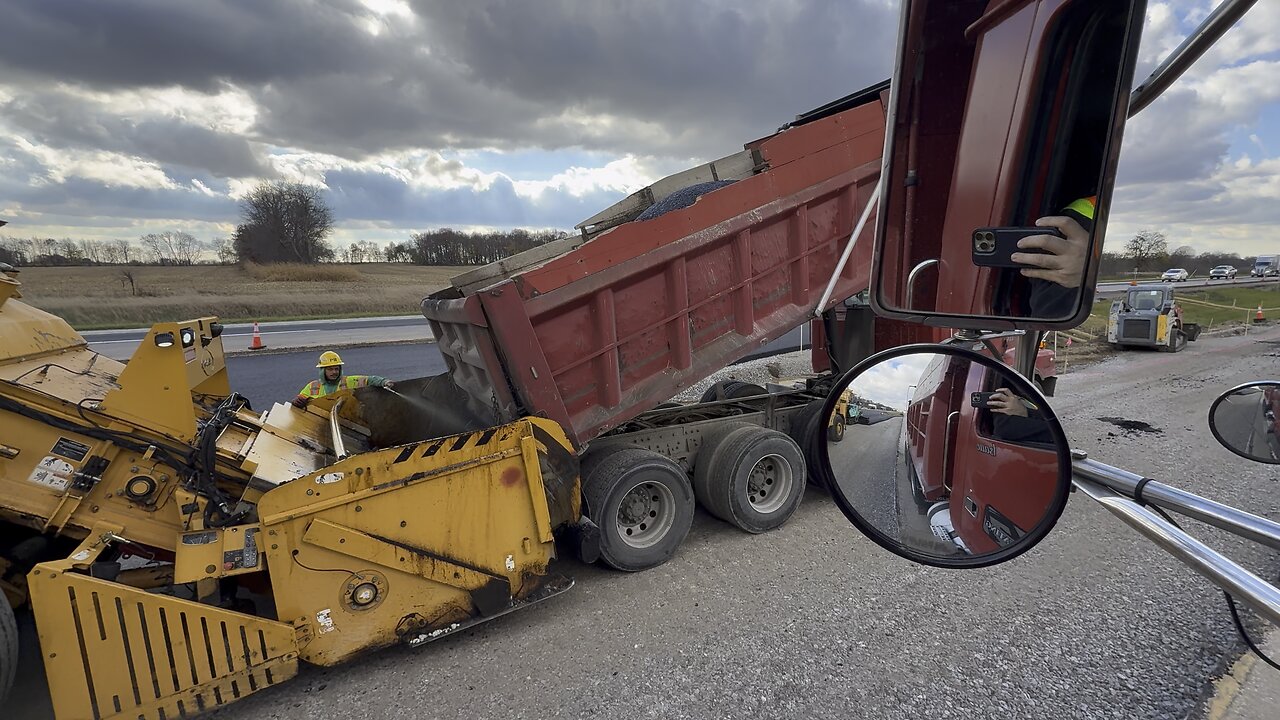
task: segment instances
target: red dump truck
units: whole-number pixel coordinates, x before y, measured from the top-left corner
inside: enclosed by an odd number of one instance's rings
[[[796,508],[806,485],[806,459],[819,432],[818,408],[833,374],[882,348],[945,338],[949,331],[877,319],[857,297],[868,288],[873,223],[867,223],[815,327],[814,375],[800,382],[767,386],[718,382],[695,404],[668,403],[672,397],[810,320],[880,176],[888,86],[887,81],[800,116],[774,134],[746,144],[743,151],[663,179],[578,225],[581,233],[457,277],[450,288],[428,297],[422,304],[447,363],[454,407],[464,405],[473,422],[504,423],[530,414],[559,422],[579,452],[586,514],[598,528],[600,557],[616,568],[635,571],[663,562],[678,548],[693,518],[695,499],[711,514],[752,533],[781,526]]]

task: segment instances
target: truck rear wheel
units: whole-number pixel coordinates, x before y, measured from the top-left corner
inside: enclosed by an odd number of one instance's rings
[[[820,465],[820,460],[818,456],[817,439],[822,436],[818,434],[821,423],[820,413],[825,401],[821,400],[812,400],[793,416],[788,436],[800,447],[808,469],[808,482],[822,489],[826,489],[822,476],[816,470]]]
[[[750,533],[762,533],[781,526],[793,515],[804,495],[806,467],[804,457],[794,440],[777,431],[751,425],[739,425],[726,428],[705,440],[696,459],[693,486],[699,501],[709,513]]]
[[[610,566],[623,571],[634,572],[660,565],[671,557],[687,535],[692,523],[695,506],[694,495],[687,476],[679,465],[670,459],[649,450],[624,447],[605,451],[606,455],[594,463],[589,475],[583,480],[583,494],[587,507],[586,513],[601,530],[600,557]]]
[[[15,615],[6,595],[0,591],[0,704],[5,701],[13,685],[19,660],[18,631]]]

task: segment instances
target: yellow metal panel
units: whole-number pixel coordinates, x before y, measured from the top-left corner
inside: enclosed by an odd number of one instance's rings
[[[540,472],[532,475],[528,478],[528,485],[532,501],[532,505],[538,526],[539,538],[542,542],[550,542],[554,540],[550,523],[549,511],[545,500],[546,494]],[[535,439],[531,436],[526,436],[521,439],[522,454],[526,467],[539,467],[538,457]]]
[[[64,570],[64,562],[40,564],[28,577],[55,712],[59,720],[87,718],[156,719],[181,717],[213,709],[295,676],[297,669],[296,633],[291,626],[172,597],[154,594]]]
[[[541,484],[537,454],[529,461],[522,441],[533,436],[533,425],[526,420],[493,429],[357,455],[266,493],[259,503],[259,518],[267,536],[259,541],[265,547],[279,617],[305,630],[299,653],[305,661],[333,665],[359,652],[406,640],[408,635],[450,627],[501,611],[501,606],[537,592],[554,556],[554,542],[544,542],[536,506],[547,501],[530,489]],[[359,608],[352,601],[352,590],[368,578],[377,578],[377,600]],[[489,579],[478,589],[470,580]]]
[[[488,583],[493,576],[473,570],[439,557],[429,557],[360,532],[328,522],[317,518],[310,523],[303,538],[304,542],[400,571],[420,575],[428,579],[457,588],[469,590],[477,589]]]
[[[18,283],[10,277],[0,276],[0,336],[5,340],[0,346],[0,364],[13,360],[49,354],[63,350],[85,346],[87,342],[62,319],[14,299],[3,300],[16,293]]]

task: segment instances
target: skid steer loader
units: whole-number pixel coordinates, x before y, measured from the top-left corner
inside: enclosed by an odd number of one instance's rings
[[[1118,349],[1132,346],[1153,347],[1166,352],[1177,352],[1185,348],[1188,342],[1195,341],[1200,333],[1200,325],[1184,322],[1182,308],[1177,302],[1171,285],[1131,285],[1122,297],[1113,301],[1109,312],[1107,339],[1112,347]]]
[[[58,720],[85,718],[179,718],[210,710],[293,677],[300,661],[330,666],[363,652],[398,643],[420,644],[557,594],[573,583],[556,571],[556,535],[580,519],[577,459],[558,424],[533,417],[504,425],[454,418],[452,434],[441,437],[383,390],[368,387],[319,399],[303,411],[283,403],[261,412],[229,389],[218,322],[213,318],[154,325],[126,366],[98,354],[64,321],[21,302],[16,271],[6,266],[0,276],[0,652],[0,697],[10,688],[17,656],[12,609],[31,605]],[[414,392],[410,381],[396,384],[399,392]]]

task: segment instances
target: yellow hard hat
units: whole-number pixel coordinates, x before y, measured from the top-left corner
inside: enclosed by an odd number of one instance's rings
[[[324,368],[338,366],[342,366],[343,362],[339,355],[335,352],[331,351],[327,351],[322,353],[316,366],[318,368]]]

